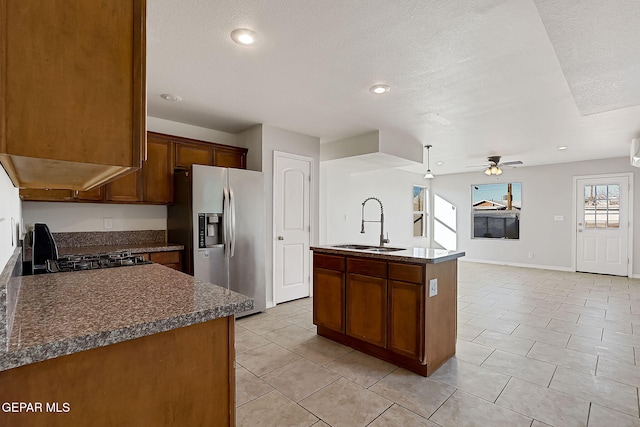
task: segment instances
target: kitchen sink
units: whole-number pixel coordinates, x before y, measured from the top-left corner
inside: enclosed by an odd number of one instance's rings
[[[404,248],[384,247],[371,247],[365,250],[371,251],[378,252],[391,252],[403,250]]]
[[[366,245],[348,244],[344,244],[342,245],[334,245],[333,247],[337,248],[357,250],[376,252],[391,252],[403,250],[404,248],[385,247],[371,246]]]
[[[348,244],[344,244],[342,245],[335,245],[332,247],[339,248],[347,249],[360,250],[368,250],[374,247],[366,245]]]

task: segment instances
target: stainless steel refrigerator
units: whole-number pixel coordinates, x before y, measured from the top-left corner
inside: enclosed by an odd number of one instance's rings
[[[241,313],[242,316],[266,310],[265,254],[266,249],[264,189],[262,172],[198,165],[193,165],[189,171],[176,171],[174,177],[174,203],[168,207],[167,227],[169,242],[185,245],[184,271],[200,280],[213,283],[251,297],[256,301],[254,310]]]

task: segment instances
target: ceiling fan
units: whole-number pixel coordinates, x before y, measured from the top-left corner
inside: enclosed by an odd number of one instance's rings
[[[484,167],[486,168],[484,172],[487,175],[499,175],[503,173],[501,167],[507,166],[514,167],[518,165],[522,165],[524,162],[517,160],[518,161],[500,162],[502,156],[489,156],[487,159],[488,163],[487,164],[468,166],[466,167]]]

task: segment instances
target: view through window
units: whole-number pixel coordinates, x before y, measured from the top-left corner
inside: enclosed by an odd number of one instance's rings
[[[428,238],[428,191],[426,187],[416,185],[413,188],[413,237],[419,237]]]
[[[585,228],[619,228],[620,188],[620,184],[612,184],[608,185],[585,185],[584,221]]]
[[[522,204],[522,188],[521,183],[494,183],[492,184],[481,184],[472,186],[472,210],[473,238],[512,239],[519,239],[519,227]]]

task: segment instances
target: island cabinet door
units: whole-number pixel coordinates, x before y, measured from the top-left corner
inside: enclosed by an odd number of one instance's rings
[[[326,255],[314,254],[313,287],[313,320],[314,324],[342,333],[345,333],[345,287],[344,266],[345,262],[344,257]]]
[[[420,284],[389,280],[388,284],[389,326],[388,349],[403,356],[408,357],[421,363],[425,362],[424,351],[425,345],[424,334],[425,318],[424,295],[425,289],[424,285]]]
[[[369,276],[353,273],[347,273],[346,284],[346,334],[352,337],[384,348],[387,344],[387,278]]]

